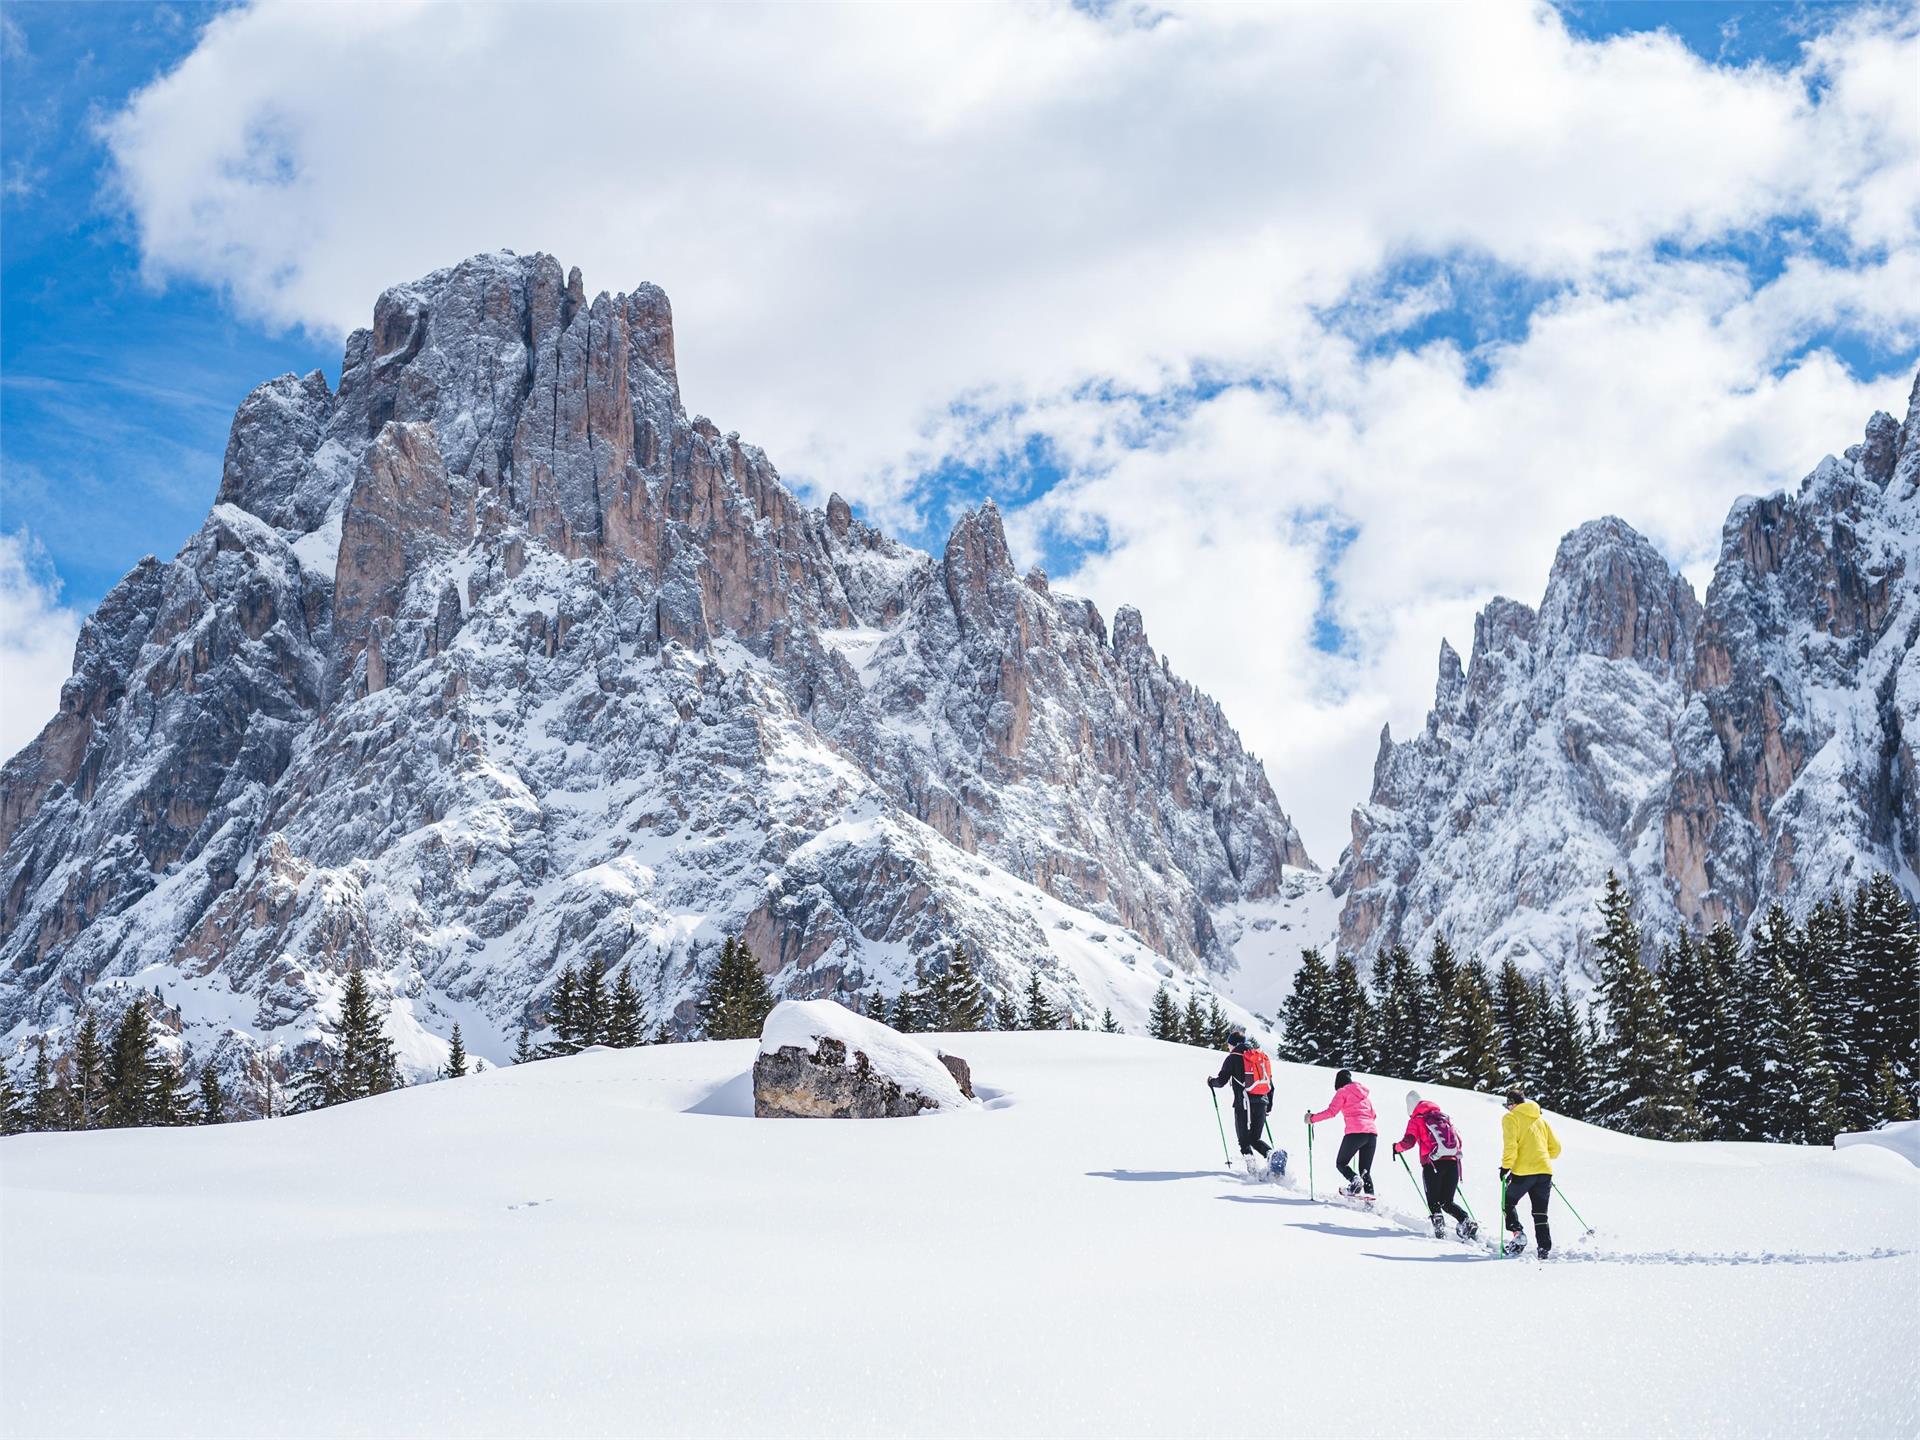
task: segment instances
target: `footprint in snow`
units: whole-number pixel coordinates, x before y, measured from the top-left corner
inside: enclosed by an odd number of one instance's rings
[[[529,1200],[515,1203],[505,1207],[510,1211],[516,1211],[552,1203],[551,1196],[544,1200]]]

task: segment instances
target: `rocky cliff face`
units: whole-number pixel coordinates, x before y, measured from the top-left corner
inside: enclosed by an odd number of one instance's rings
[[[1016,574],[993,506],[963,517],[938,558],[904,547],[859,522],[838,498],[818,512],[797,502],[760,451],[682,408],[667,297],[654,287],[593,299],[549,257],[482,256],[387,293],[348,344],[337,390],[318,373],[263,384],[238,410],[213,513],[173,562],[142,561],[87,621],[57,716],[0,774],[0,1022],[12,1040],[69,1023],[78,1006],[158,988],[165,1021],[242,1069],[283,1064],[305,1045],[349,966],[366,966],[395,999],[404,1056],[424,1069],[455,1019],[497,1053],[568,962],[632,963],[659,1017],[684,1024],[698,969],[724,929],[742,929],[785,995],[837,995],[902,981],[937,945],[968,941],[999,989],[1039,972],[1060,1001],[1083,1014],[1138,1011],[1159,979],[1232,966],[1221,923],[1279,894],[1310,861],[1263,775],[1213,702],[1170,674],[1130,609],[1108,627],[1093,606]]]
[[[1743,927],[1775,899],[1799,910],[1834,887],[1885,869],[1911,883],[1920,849],[1920,800],[1914,756],[1920,715],[1920,379],[1903,424],[1877,413],[1863,443],[1821,463],[1793,494],[1741,500],[1731,512],[1704,607],[1645,540],[1617,519],[1586,524],[1563,540],[1540,611],[1497,599],[1479,617],[1468,667],[1443,643],[1436,699],[1423,734],[1399,743],[1383,732],[1370,801],[1353,812],[1353,840],[1333,876],[1343,947],[1365,955],[1396,941],[1422,946],[1438,931],[1484,959],[1579,967],[1593,923],[1593,902],[1608,867],[1630,877],[1655,930],[1727,921]]]

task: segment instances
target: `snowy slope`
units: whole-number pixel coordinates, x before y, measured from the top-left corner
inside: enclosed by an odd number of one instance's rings
[[[1601,1237],[1553,1262],[1484,1259],[1413,1233],[1407,1179],[1381,1164],[1382,1214],[1365,1215],[1225,1175],[1203,1080],[1218,1056],[1140,1039],[1083,1033],[954,1036],[986,1104],[900,1122],[759,1121],[744,1117],[753,1041],[600,1052],[434,1085],[302,1117],[200,1130],[32,1136],[0,1141],[0,1431],[9,1434],[1188,1434],[1230,1426],[1283,1434],[1912,1435],[1920,1424],[1920,1171],[1889,1150],[1654,1144],[1563,1122],[1561,1179]],[[1498,1113],[1491,1100],[1441,1093],[1465,1132],[1473,1206],[1488,1215]],[[1328,1074],[1281,1065],[1277,1127],[1303,1167],[1299,1113],[1327,1098]],[[131,1337],[102,1327],[132,1296],[150,1319]],[[1401,1084],[1379,1082],[1381,1115],[1401,1114]]]

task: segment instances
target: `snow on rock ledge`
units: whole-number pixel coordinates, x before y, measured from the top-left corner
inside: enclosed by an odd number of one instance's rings
[[[768,1015],[753,1070],[754,1114],[763,1118],[875,1118],[911,1116],[926,1110],[963,1108],[969,1101],[942,1056],[920,1042],[826,1000],[782,1002]]]

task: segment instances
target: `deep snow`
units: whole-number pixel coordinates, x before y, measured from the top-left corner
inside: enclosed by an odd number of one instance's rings
[[[1362,1214],[1226,1175],[1204,1080],[1219,1056],[1132,1037],[1061,1033],[942,1037],[971,1063],[984,1105],[897,1122],[745,1119],[754,1041],[596,1052],[419,1088],[307,1116],[207,1129],[30,1136],[0,1141],[0,1430],[7,1434],[1191,1433],[1912,1435],[1920,1425],[1920,1171],[1888,1149],[1656,1144],[1561,1121],[1561,1180],[1601,1236],[1548,1263],[1484,1258],[1415,1234],[1413,1191],[1382,1151],[1382,1214]],[[1435,1090],[1465,1134],[1472,1205],[1489,1219],[1499,1110],[1493,1101]],[[1278,1066],[1277,1132],[1304,1170],[1301,1112],[1328,1099],[1328,1072]],[[1383,1126],[1404,1115],[1403,1081],[1374,1082]],[[1316,1145],[1323,1195],[1335,1126]],[[1579,1230],[1557,1206],[1563,1242]]]

